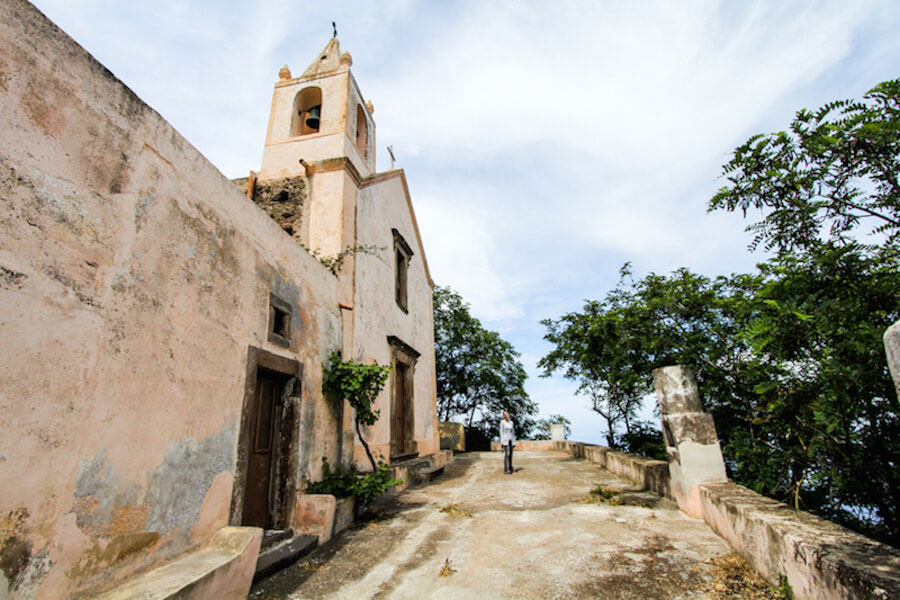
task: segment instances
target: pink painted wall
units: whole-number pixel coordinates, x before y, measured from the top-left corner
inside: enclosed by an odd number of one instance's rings
[[[3,565],[0,594],[16,598],[61,598],[78,591],[102,589],[209,540],[229,520],[249,346],[303,362],[300,473],[317,477],[322,454],[337,457],[336,417],[321,397],[321,363],[331,350],[342,347],[338,281],[303,250],[152,109],[24,0],[0,2],[0,272],[0,543],[15,560]],[[267,339],[269,292],[293,304],[291,349],[274,346]]]
[[[354,356],[363,358],[365,362],[391,363],[391,349],[387,339],[389,335],[397,337],[420,353],[415,365],[413,390],[415,427],[414,434],[420,456],[427,456],[439,452],[439,432],[437,422],[432,294],[433,288],[428,271],[424,248],[419,243],[418,231],[402,172],[398,170],[383,174],[360,190],[357,203],[357,244],[382,248],[377,255],[361,253],[355,257]],[[408,268],[408,311],[403,311],[395,301],[394,239],[391,229],[397,229],[414,252]],[[375,402],[383,417],[368,431],[368,440],[374,451],[387,459],[390,453],[390,424],[392,378]],[[368,464],[360,445],[356,452],[356,458],[362,467]]]

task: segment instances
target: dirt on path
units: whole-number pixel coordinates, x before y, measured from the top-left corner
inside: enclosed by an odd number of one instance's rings
[[[659,600],[717,598],[711,587],[715,568],[707,561],[728,554],[729,548],[701,521],[690,519],[677,510],[673,503],[646,492],[628,492],[629,483],[588,462],[555,452],[523,452],[515,454],[517,473],[505,476],[500,453],[462,453],[432,485],[406,491],[295,565],[255,585],[249,597],[256,600],[323,598],[360,599],[379,598],[414,599],[439,598],[446,600],[480,598],[583,598]],[[612,503],[585,501],[596,484],[626,491]]]

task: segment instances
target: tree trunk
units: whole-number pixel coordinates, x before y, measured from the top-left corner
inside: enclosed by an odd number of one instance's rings
[[[607,439],[608,445],[611,449],[615,449],[614,426],[614,420],[610,417],[604,416],[607,422],[608,431],[607,435]]]
[[[359,438],[362,444],[373,469],[373,473],[377,472],[377,468],[375,460],[372,454],[368,444],[361,433],[360,424],[358,418],[355,422],[356,426],[356,430]]]

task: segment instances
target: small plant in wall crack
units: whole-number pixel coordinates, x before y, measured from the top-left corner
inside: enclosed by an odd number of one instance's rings
[[[382,260],[380,252],[386,248],[373,245],[363,245],[347,246],[335,255],[323,255],[320,250],[310,248],[302,244],[300,245],[315,258],[334,275],[337,276],[342,270],[343,264],[347,257],[359,254],[368,254]]]

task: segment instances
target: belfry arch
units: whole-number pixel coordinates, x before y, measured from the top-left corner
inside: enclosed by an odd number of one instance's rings
[[[322,115],[322,89],[316,86],[312,86],[303,89],[295,95],[293,106],[290,137],[296,137],[319,132]]]
[[[366,161],[368,152],[368,123],[365,111],[361,105],[357,105],[356,132],[356,147],[363,160]]]

